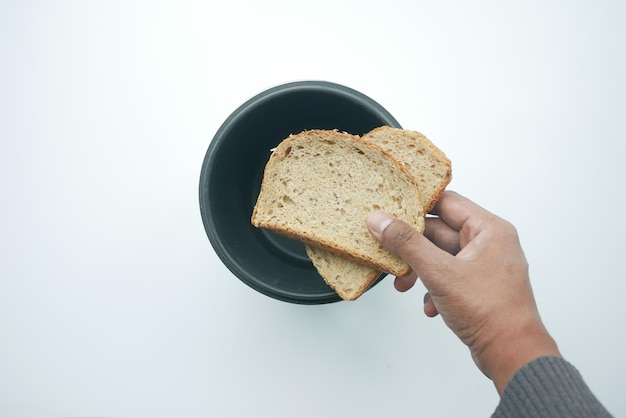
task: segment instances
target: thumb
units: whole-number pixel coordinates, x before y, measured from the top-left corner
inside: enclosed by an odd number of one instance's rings
[[[367,225],[370,232],[381,245],[391,252],[399,256],[412,267],[431,294],[436,295],[444,293],[445,278],[449,276],[456,260],[452,255],[439,248],[423,235],[406,223],[383,212],[372,212],[367,219]]]

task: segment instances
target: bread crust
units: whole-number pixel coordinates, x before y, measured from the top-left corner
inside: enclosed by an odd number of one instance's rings
[[[373,129],[362,138],[380,146],[402,164],[417,181],[425,212],[429,212],[434,206],[450,181],[452,173],[451,163],[447,156],[426,137],[417,131],[405,130],[385,126]],[[321,249],[316,249],[306,245],[306,251],[320,275],[344,300],[354,300],[362,294],[380,274],[379,270],[358,263]]]
[[[406,167],[407,161],[397,152],[392,152],[385,147],[380,145],[381,138],[390,137],[402,137],[408,142],[414,142],[424,149],[424,153],[437,165],[437,170],[443,175],[435,181],[428,182],[428,190],[425,190],[417,178],[420,174],[418,171],[407,168],[410,174],[416,179],[421,195],[425,212],[428,213],[434,206],[452,179],[452,167],[451,162],[444,152],[440,149],[422,133],[414,130],[407,130],[386,126],[382,126],[372,130],[362,137],[364,140],[380,146],[394,158]]]
[[[355,300],[364,293],[381,274],[379,270],[366,265],[348,260],[335,254],[313,246],[305,245],[306,252],[323,279],[343,300],[351,301]]]
[[[411,271],[410,266],[399,257],[382,248],[368,232],[365,223],[368,212],[377,209],[378,204],[372,202],[374,198],[386,199],[397,198],[398,208],[392,207],[390,202],[380,202],[381,208],[404,220],[420,232],[424,232],[424,211],[419,202],[421,202],[418,185],[406,168],[380,147],[367,141],[360,137],[336,131],[308,130],[283,140],[273,152],[265,168],[260,194],[252,214],[251,221],[254,226],[268,229],[291,238],[299,240],[310,246],[318,247],[344,258],[396,275],[405,275]],[[342,192],[349,192],[351,199],[346,200],[345,207],[347,214],[336,219],[291,219],[288,211],[281,207],[280,197],[273,194],[282,191],[276,173],[289,172],[285,161],[290,158],[289,163],[299,168],[303,163],[298,158],[305,158],[307,153],[293,147],[318,147],[320,160],[309,159],[312,168],[323,170],[317,166],[326,163],[326,156],[320,153],[335,149],[335,145],[343,147],[341,153],[351,146],[356,154],[346,153],[347,162],[357,167],[353,172],[337,169],[337,176],[351,177],[358,174],[369,180],[368,174],[377,173],[378,168],[367,164],[379,164],[382,169],[389,171],[388,176],[380,176],[386,188],[394,182],[403,187],[401,196],[389,196],[390,190],[362,194],[354,196],[354,184],[347,180],[333,178],[325,179],[315,186],[320,188],[349,184]],[[346,226],[342,224],[330,226],[324,223],[344,222],[355,229],[355,242],[347,242],[335,237],[334,231],[345,231]],[[303,210],[303,201],[293,202],[293,198],[282,196],[296,204],[293,210],[306,216],[316,217],[315,208],[329,209],[321,203],[311,210]],[[356,200],[361,198],[371,208],[361,209],[356,207],[359,202],[346,203],[352,199]],[[299,187],[303,181],[297,175],[293,178],[285,177],[284,182],[294,181]],[[351,213],[359,214],[360,219],[352,219],[347,216]],[[311,186],[307,192],[307,197],[316,192]],[[324,141],[336,141],[336,144],[323,144]],[[334,186],[326,183],[334,181]],[[318,198],[322,199],[324,195],[320,194]],[[412,202],[410,208],[406,202]]]

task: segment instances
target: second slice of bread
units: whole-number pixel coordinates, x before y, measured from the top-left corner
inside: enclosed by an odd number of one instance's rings
[[[406,222],[422,233],[424,226],[424,215],[419,190],[414,179],[404,167],[379,147],[356,136],[335,131],[311,130],[287,138],[274,150],[265,168],[261,189],[252,216],[252,224],[301,241],[307,244],[367,266],[397,275],[407,274],[411,269],[403,260],[380,246],[367,229],[366,220],[370,212],[377,210],[384,211]]]
[[[444,153],[422,134],[415,131],[405,130],[383,126],[374,130],[363,136],[364,140],[378,145],[403,165],[416,180],[419,188],[422,201],[426,212],[432,208],[451,180],[451,163]],[[354,300],[364,293],[371,284],[380,274],[379,270],[358,263],[322,249],[307,245],[306,250],[307,254],[322,277],[336,292],[343,300]]]

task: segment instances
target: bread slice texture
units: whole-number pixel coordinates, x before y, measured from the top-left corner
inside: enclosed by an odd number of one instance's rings
[[[445,154],[423,135],[416,131],[405,130],[383,126],[374,130],[363,136],[364,140],[378,145],[404,166],[417,182],[425,212],[431,210],[449,183],[452,175],[451,163]],[[381,273],[379,270],[366,266],[324,250],[307,245],[306,250],[307,254],[322,277],[337,293],[343,300],[354,300],[361,296]]]
[[[364,293],[381,273],[380,269],[374,268],[346,258],[314,246],[306,245],[305,248],[308,256],[324,281],[338,294],[341,299],[351,301],[355,300]]]
[[[417,131],[399,129],[386,126],[382,126],[371,131],[363,137],[363,139],[380,147],[391,155],[404,166],[417,182],[424,207],[427,212],[431,210],[451,180],[452,176],[451,162],[444,153],[425,136]]]
[[[382,248],[369,232],[366,225],[367,217],[371,211],[382,210],[406,222],[422,233],[424,226],[424,211],[420,204],[421,198],[416,182],[404,167],[379,147],[356,136],[336,131],[320,130],[310,130],[291,136],[280,143],[275,149],[266,165],[260,192],[251,217],[252,224],[301,241],[307,244],[361,264],[397,275],[407,274],[411,267],[399,257]]]

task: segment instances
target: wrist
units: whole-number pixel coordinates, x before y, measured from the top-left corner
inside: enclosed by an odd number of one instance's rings
[[[506,385],[517,371],[536,358],[547,356],[561,356],[556,344],[539,318],[533,318],[514,328],[516,329],[503,330],[479,353],[475,354],[475,360],[481,369],[494,383],[499,394],[502,394]]]

